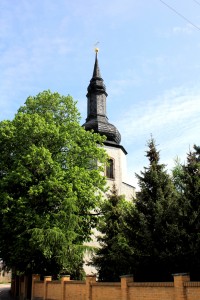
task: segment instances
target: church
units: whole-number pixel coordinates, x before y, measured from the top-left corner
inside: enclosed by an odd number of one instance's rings
[[[127,183],[127,173],[126,158],[127,152],[121,144],[121,136],[117,128],[113,124],[109,123],[106,110],[106,101],[108,96],[104,82],[101,76],[98,60],[98,49],[96,49],[96,53],[93,74],[88,87],[87,92],[87,116],[86,121],[82,126],[87,130],[92,130],[96,133],[106,136],[106,139],[104,143],[104,147],[109,157],[107,166],[105,166],[104,174],[107,179],[107,185],[110,191],[114,184],[119,195],[124,195],[126,200],[131,201],[135,195],[135,187]],[[86,264],[91,260],[91,254],[86,253],[84,260],[84,270],[87,275],[95,274],[97,270],[93,267]],[[91,242],[87,243],[88,246],[97,247],[99,246],[95,236],[99,234],[95,229]]]
[[[87,116],[86,121],[82,126],[87,130],[92,130],[96,133],[106,136],[106,140],[104,143],[104,147],[109,157],[108,164],[105,168],[105,175],[107,179],[107,184],[109,188],[112,188],[113,184],[115,184],[119,195],[125,195],[126,200],[131,200],[135,195],[135,188],[131,185],[127,183],[127,167],[126,158],[127,152],[124,147],[120,144],[121,140],[121,136],[117,128],[113,124],[109,123],[106,110],[106,101],[108,96],[104,82],[101,76],[98,60],[98,48],[95,49],[96,54],[94,67],[93,74],[88,87],[87,92]]]

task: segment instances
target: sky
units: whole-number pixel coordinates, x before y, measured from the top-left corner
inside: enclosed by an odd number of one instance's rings
[[[0,0],[0,121],[13,118],[19,107],[23,105],[29,95],[34,96],[43,91],[49,89],[53,92],[58,92],[63,95],[70,95],[77,101],[77,105],[82,117],[81,122],[84,123],[87,113],[87,87],[92,76],[95,56],[94,49],[97,42],[99,50],[98,58],[101,74],[107,89],[107,113],[110,123],[114,124],[120,132],[122,137],[121,143],[128,153],[127,158],[128,171],[130,182],[137,187],[136,173],[140,173],[148,163],[145,153],[147,149],[147,141],[153,136],[160,154],[160,161],[165,164],[169,173],[177,156],[183,164],[186,160],[187,154],[194,144],[200,145],[200,4],[200,0],[103,0],[99,1],[85,0]]]

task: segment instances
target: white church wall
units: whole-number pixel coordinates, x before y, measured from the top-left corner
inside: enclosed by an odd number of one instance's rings
[[[135,196],[135,188],[129,184],[127,182],[127,166],[126,155],[122,149],[121,148],[105,145],[104,147],[109,157],[114,160],[114,178],[107,178],[107,184],[111,190],[112,187],[114,183],[116,187],[119,195],[125,195],[126,200],[132,200],[133,196]]]

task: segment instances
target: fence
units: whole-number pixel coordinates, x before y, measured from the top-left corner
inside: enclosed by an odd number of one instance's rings
[[[52,281],[52,276],[46,276],[44,280],[40,280],[40,275],[32,275],[32,286],[29,281],[25,276],[18,279],[18,287],[16,287],[16,280],[13,285],[18,291],[18,298],[21,300],[27,299],[36,300],[200,300],[200,282],[191,282],[188,274],[174,274],[174,282],[134,282],[133,277],[131,276],[122,276],[119,283],[108,283],[97,282],[95,276],[87,276],[85,281],[80,281],[70,280],[70,276],[63,276],[60,281]],[[15,292],[14,289],[12,289],[14,296]]]

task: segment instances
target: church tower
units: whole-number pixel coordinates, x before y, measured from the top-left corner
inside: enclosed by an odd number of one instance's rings
[[[135,194],[135,189],[131,184],[126,183],[127,179],[126,168],[126,157],[127,153],[123,146],[120,144],[121,140],[121,136],[118,130],[114,125],[109,122],[106,111],[106,101],[108,96],[104,82],[101,76],[98,61],[98,49],[95,49],[96,53],[93,74],[88,87],[87,92],[87,116],[86,121],[83,125],[86,130],[92,130],[96,133],[106,136],[106,140],[104,143],[104,147],[109,157],[108,165],[105,168],[105,175],[107,178],[107,184],[111,189],[114,183],[118,191],[119,195],[125,195],[126,200],[130,200]]]

